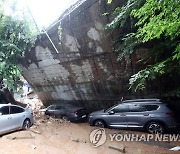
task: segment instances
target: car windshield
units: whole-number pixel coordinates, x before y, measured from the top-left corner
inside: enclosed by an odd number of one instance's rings
[[[106,112],[110,110],[116,106],[118,106],[116,105],[118,104],[114,105],[111,107],[106,108],[105,107],[104,112]]]

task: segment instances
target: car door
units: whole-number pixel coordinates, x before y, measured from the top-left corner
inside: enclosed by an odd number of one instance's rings
[[[64,107],[57,105],[59,106],[55,106],[54,116],[55,115],[57,117],[61,117],[65,112],[65,111]]]
[[[11,121],[10,116],[9,112],[10,114],[10,107],[8,106],[4,106],[0,108],[0,133],[7,132],[12,129]]]
[[[108,111],[109,115],[107,115],[107,120],[110,126],[113,127],[122,127],[126,128],[127,126],[127,120],[126,113],[129,112],[129,108],[128,105],[119,105],[117,106],[112,109],[111,109]]]
[[[16,106],[10,106],[10,115],[11,119],[9,120],[11,120],[12,128],[13,129],[21,128],[25,119],[25,113],[23,108]]]
[[[150,113],[146,112],[146,108],[145,105],[141,104],[133,104],[129,105],[130,112],[127,115],[128,127],[136,128],[143,127],[144,121],[145,121],[149,118],[149,114]]]

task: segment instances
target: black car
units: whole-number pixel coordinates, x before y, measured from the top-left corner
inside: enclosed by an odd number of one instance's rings
[[[86,118],[87,116],[87,111],[84,107],[80,107],[72,105],[67,104],[63,105],[56,104],[52,105],[51,105],[45,109],[45,114],[47,115],[56,117],[61,118],[65,120],[72,121],[78,121]]]

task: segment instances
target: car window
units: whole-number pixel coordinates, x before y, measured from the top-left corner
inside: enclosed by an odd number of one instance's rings
[[[55,109],[58,110],[62,109],[62,107],[60,106],[56,106]]]
[[[104,109],[104,112],[109,112],[110,111],[118,105],[116,104],[117,105],[113,105],[113,106],[109,108],[109,107]]]
[[[129,108],[128,105],[119,105],[113,109],[111,110],[114,111],[115,113],[128,112],[129,112]]]
[[[5,106],[0,108],[0,113],[3,115],[8,115],[9,113],[9,106]]]
[[[46,109],[50,110],[54,110],[55,108],[55,106],[53,105],[51,106],[50,106]]]
[[[156,110],[160,107],[157,105],[144,105],[144,106],[146,109],[146,111],[151,111]]]
[[[130,112],[142,112],[146,111],[145,105],[138,105],[134,104],[136,105],[133,104],[131,105],[129,105]]]
[[[9,113],[13,114],[20,113],[24,112],[24,109],[20,107],[15,106],[11,106],[10,109],[11,112]]]

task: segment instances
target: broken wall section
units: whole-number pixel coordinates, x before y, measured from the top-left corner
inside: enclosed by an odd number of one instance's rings
[[[129,79],[133,72],[137,71],[139,67],[136,62],[140,56],[134,54],[132,63],[127,64],[124,58],[121,62],[117,62],[117,53],[113,53],[112,36],[104,29],[106,24],[111,20],[108,16],[103,16],[104,13],[108,12],[117,6],[122,6],[123,1],[116,0],[115,6],[111,5],[107,5],[106,1],[102,0],[91,0],[85,1],[83,0],[78,2],[61,16],[52,27],[48,29],[48,33],[58,51],[58,54],[48,39],[46,35],[42,35],[41,40],[37,42],[35,48],[31,51],[26,53],[25,58],[21,60],[21,64],[19,64],[25,78],[30,84],[44,104],[45,105],[51,104],[56,102],[67,101],[74,103],[80,104],[87,107],[88,109],[93,110],[112,105],[116,99],[123,97],[126,98],[132,98],[136,97],[134,93],[128,90],[129,84],[128,86]],[[148,95],[155,93],[154,91],[148,91],[138,96],[138,97]]]

